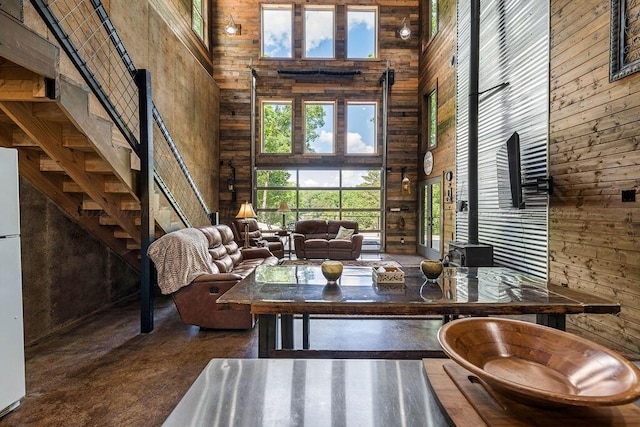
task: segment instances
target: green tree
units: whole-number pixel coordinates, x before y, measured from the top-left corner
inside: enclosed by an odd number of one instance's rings
[[[314,153],[315,151],[311,146],[311,142],[315,141],[319,136],[318,129],[325,125],[325,111],[322,105],[307,104],[305,108],[305,151],[308,153]]]

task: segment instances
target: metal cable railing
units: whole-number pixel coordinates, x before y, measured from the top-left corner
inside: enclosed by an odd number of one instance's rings
[[[140,129],[138,91],[134,78],[137,70],[100,0],[56,0],[48,2],[44,0],[31,0],[33,4],[91,89],[136,154],[140,155],[139,144]],[[153,108],[154,128],[154,173],[156,182],[182,220],[187,226],[208,224],[210,211],[180,154],[155,104]]]

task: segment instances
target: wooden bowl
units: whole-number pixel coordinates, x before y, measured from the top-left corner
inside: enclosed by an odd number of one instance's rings
[[[466,318],[447,323],[438,331],[438,339],[446,354],[463,367],[473,373],[497,392],[521,403],[537,406],[613,406],[632,402],[640,396],[640,369],[617,353],[590,341],[565,332],[547,327],[521,321],[497,318]]]

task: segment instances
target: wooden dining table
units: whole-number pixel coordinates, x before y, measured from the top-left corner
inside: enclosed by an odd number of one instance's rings
[[[426,357],[443,357],[441,349],[395,351],[311,350],[304,344],[302,349],[294,349],[294,315],[302,315],[305,320],[311,315],[364,316],[415,316],[438,315],[446,319],[458,316],[480,316],[536,314],[536,323],[564,330],[566,325],[566,315],[587,313],[596,314],[614,314],[620,311],[620,304],[567,288],[551,284],[540,278],[505,267],[447,267],[436,281],[428,281],[417,271],[406,269],[403,283],[378,283],[373,280],[372,266],[345,266],[337,285],[328,285],[318,265],[259,266],[254,272],[216,300],[225,309],[246,309],[247,304],[258,319],[260,357],[308,357],[420,359]],[[308,343],[308,323],[303,328],[303,342]]]

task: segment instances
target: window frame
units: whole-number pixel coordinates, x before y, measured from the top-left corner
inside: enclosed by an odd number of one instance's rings
[[[208,0],[200,0],[201,10],[196,9],[195,0],[191,0],[191,28],[192,32],[196,35],[197,39],[207,47],[209,46],[208,16]],[[194,28],[195,24],[194,17],[197,15],[200,19],[202,23],[202,35]]]
[[[422,43],[421,50],[423,54],[427,47],[439,32],[439,15],[438,0],[423,0],[422,19],[421,18],[422,24]],[[435,15],[435,25],[433,21]]]
[[[303,119],[302,128],[303,138],[302,136],[303,144],[303,154],[311,156],[328,155],[336,155],[336,135],[337,113],[337,101],[306,101],[302,100],[302,107]],[[327,153],[321,153],[311,152],[307,151],[307,142],[306,138],[307,136],[306,125],[307,127],[306,109],[307,105],[333,105],[333,114],[331,118],[332,122],[332,135],[333,133],[332,142],[332,151]]]
[[[294,31],[294,16],[295,16],[293,4],[270,4],[264,3],[260,5],[260,58],[263,59],[288,60],[294,59],[295,55],[294,50],[294,40],[295,36]],[[290,14],[290,43],[289,48],[290,52],[290,56],[266,56],[265,53],[265,36],[264,38],[265,30],[265,26],[264,12],[267,10],[288,10]]]
[[[329,60],[336,59],[336,9],[335,5],[309,5],[307,4],[303,6],[302,15],[303,19],[302,20],[302,58],[312,60]],[[306,17],[307,11],[331,11],[332,15],[332,54],[328,57],[321,57],[307,56],[307,21]]]
[[[344,43],[345,47],[344,54],[346,60],[375,60],[379,59],[379,43],[380,35],[379,20],[380,22],[379,13],[379,7],[376,5],[347,5],[345,13],[345,41]],[[374,12],[375,16],[374,31],[374,56],[370,58],[354,57],[349,56],[349,11],[369,11]]]
[[[422,128],[426,129],[425,136],[426,146],[426,150],[432,150],[438,146],[438,96],[437,85],[425,95],[426,125]],[[431,110],[435,110],[435,113]]]
[[[263,155],[276,155],[274,156],[283,155],[291,155],[294,151],[293,146],[295,126],[295,108],[293,99],[282,99],[266,99],[260,100],[260,142],[259,153]],[[289,105],[291,109],[290,131],[289,152],[265,152],[265,128],[264,109],[266,105]]]
[[[378,101],[368,101],[360,100],[356,101],[346,100],[344,106],[345,110],[344,115],[344,154],[347,156],[376,156],[380,155],[379,150],[379,138],[378,133],[379,119],[379,105]],[[349,124],[349,107],[353,105],[373,105],[374,109],[375,118],[373,137],[374,137],[373,146],[374,150],[370,153],[364,152],[358,152],[350,153],[349,150],[348,136],[350,131]]]

